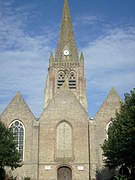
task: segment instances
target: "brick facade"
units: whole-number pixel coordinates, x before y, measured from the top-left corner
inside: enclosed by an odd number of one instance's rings
[[[74,38],[71,19],[67,0],[65,0],[63,15],[57,51],[55,57],[51,52],[45,91],[44,109],[38,121],[34,116],[19,92],[16,95],[1,115],[1,120],[9,127],[14,120],[19,120],[24,126],[24,157],[22,163],[22,167],[18,168],[11,173],[20,180],[29,177],[33,180],[61,180],[61,176],[75,180],[104,179],[108,179],[111,172],[104,169],[103,158],[101,147],[101,145],[104,141],[106,137],[106,128],[112,117],[114,117],[116,109],[119,109],[120,105],[120,98],[114,88],[112,88],[103,104],[97,113],[94,119],[90,120],[87,110],[86,82],[84,75],[84,58],[82,52],[79,58]]]

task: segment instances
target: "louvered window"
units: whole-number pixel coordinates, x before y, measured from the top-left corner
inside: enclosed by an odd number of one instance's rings
[[[72,89],[76,89],[76,77],[74,72],[71,72],[69,78],[69,83],[68,81],[69,85],[69,88]]]
[[[58,76],[57,85],[58,90],[63,84],[65,81],[65,77],[64,72],[60,72]]]

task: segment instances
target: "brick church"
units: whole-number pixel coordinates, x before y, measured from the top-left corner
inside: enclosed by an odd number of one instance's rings
[[[19,180],[23,180],[27,177],[31,180],[95,180],[97,179],[102,180],[109,179],[112,172],[105,167],[103,162],[104,158],[101,146],[107,136],[107,129],[111,121],[111,117],[115,116],[116,109],[120,108],[120,98],[114,88],[111,89],[107,97],[93,119],[89,118],[87,106],[88,106],[86,91],[86,81],[84,75],[84,57],[82,52],[79,57],[75,41],[74,36],[68,3],[68,0],[64,0],[64,6],[62,20],[56,54],[51,53],[50,56],[48,72],[44,94],[44,105],[43,112],[37,120],[19,92],[16,95],[8,105],[1,115],[1,119],[7,126],[12,128],[15,135],[18,150],[20,154],[21,161],[22,166],[11,173]]]

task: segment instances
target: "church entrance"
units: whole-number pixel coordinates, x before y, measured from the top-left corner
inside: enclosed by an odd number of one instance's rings
[[[72,171],[69,167],[63,166],[59,168],[58,167],[57,174],[57,180],[72,180]]]

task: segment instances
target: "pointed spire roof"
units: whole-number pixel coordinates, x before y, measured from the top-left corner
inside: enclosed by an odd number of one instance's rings
[[[63,17],[63,21],[64,20],[67,18],[67,19],[70,18],[70,12],[68,4],[68,0],[65,0],[64,3]]]
[[[61,55],[65,47],[68,46],[70,51],[71,51],[72,59],[72,61],[77,61],[78,59],[78,54],[75,41],[74,39],[74,35],[73,30],[72,23],[70,15],[70,12],[68,4],[68,0],[65,0],[64,3],[64,8],[63,12],[62,21],[61,25],[59,38],[57,51],[56,54],[56,62],[61,60]]]

